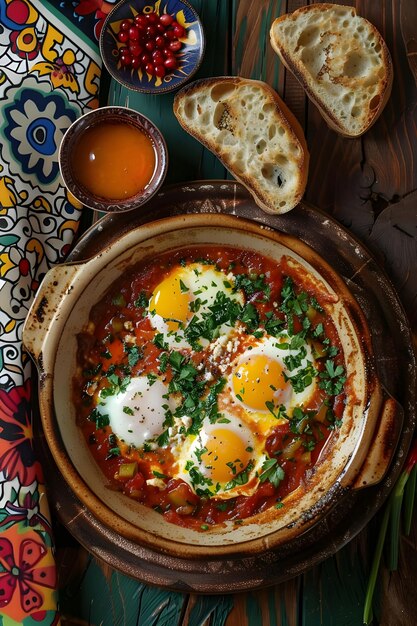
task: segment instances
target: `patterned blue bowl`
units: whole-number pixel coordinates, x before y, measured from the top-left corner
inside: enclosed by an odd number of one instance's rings
[[[126,87],[138,92],[156,94],[169,92],[179,88],[195,74],[199,67],[203,57],[205,45],[204,33],[199,17],[192,6],[185,0],[158,0],[154,2],[143,0],[121,0],[109,14],[104,23],[100,39],[100,51],[105,67],[113,78]],[[176,21],[186,28],[186,35],[181,40],[183,47],[176,55],[178,68],[168,73],[162,78],[149,75],[142,69],[125,68],[121,65],[119,49],[127,45],[118,41],[118,35],[121,22],[126,19],[133,19],[137,13],[149,13],[154,11],[160,15],[167,13],[173,16]]]

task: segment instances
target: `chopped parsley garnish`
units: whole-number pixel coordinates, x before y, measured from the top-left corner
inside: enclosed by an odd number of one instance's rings
[[[217,509],[223,512],[226,511],[229,505],[229,502],[227,501],[223,501],[225,502],[219,502],[215,505]]]
[[[208,452],[208,449],[205,447],[199,449],[195,449],[194,453],[200,464],[202,463],[202,458],[201,460],[202,455]]]
[[[205,411],[210,423],[220,422],[225,423],[225,419],[219,411],[218,412],[217,399],[219,394],[223,389],[226,383],[226,378],[222,378],[212,385],[208,394],[204,402],[204,407]],[[231,420],[226,420],[227,422]]]
[[[278,407],[276,407],[274,403],[271,401],[266,401],[265,403],[266,407],[276,419],[281,419],[283,418],[288,419],[286,413],[286,409],[285,405],[282,404]]]
[[[202,305],[206,304],[208,300],[202,300],[201,298],[197,297],[189,303],[189,308],[191,312],[195,313],[199,311]]]
[[[303,409],[299,407],[295,407],[292,416],[290,420],[290,429],[292,433],[298,434],[307,433],[311,433],[310,423],[317,413],[316,411],[303,411]]]
[[[253,303],[248,303],[244,305],[238,318],[242,322],[247,325],[249,330],[254,330],[258,328],[259,324],[259,315],[257,310]]]
[[[148,382],[150,387],[156,382],[157,378],[157,376],[156,375],[152,373],[148,373],[147,376]]]
[[[315,338],[321,338],[324,333],[324,327],[322,323],[319,323],[312,331],[312,336]]]
[[[168,348],[168,344],[164,341],[164,337],[163,333],[156,333],[153,339],[153,341],[154,345],[162,350],[167,350]]]
[[[330,359],[325,361],[325,370],[319,373],[319,387],[325,391],[330,396],[334,396],[339,394],[342,392],[346,379],[344,367],[340,365],[335,366],[334,362]]]
[[[128,363],[131,368],[135,366],[143,357],[143,349],[135,345],[128,344],[124,343],[124,349],[128,359]]]
[[[189,469],[189,475],[193,486],[197,495],[204,497],[210,497],[212,494],[209,488],[203,488],[204,486],[211,487],[213,486],[213,482],[210,478],[206,478],[200,471],[197,467],[193,465]],[[199,487],[200,484],[203,487]]]
[[[317,443],[316,440],[312,439],[308,440],[306,440],[302,442],[302,444],[306,451],[310,452],[314,450],[316,446]]]
[[[247,297],[251,298],[254,294],[262,296],[255,301],[262,302],[268,302],[270,298],[271,290],[270,286],[265,282],[265,274],[249,273],[251,274],[240,274],[235,276],[235,283],[234,290],[235,292],[242,289]]]
[[[118,447],[113,448],[109,449],[108,453],[106,457],[106,460],[120,456],[120,448]]]
[[[108,414],[101,414],[101,412],[96,408],[94,408],[91,412],[88,417],[89,421],[95,422],[96,428],[96,430],[102,429],[109,425],[110,421],[109,416]]]
[[[298,348],[298,353],[290,355],[283,357],[283,361],[289,371],[293,370],[300,367],[304,358],[306,357],[307,351],[304,345]]]
[[[268,481],[276,488],[278,487],[281,482],[285,477],[285,473],[282,467],[278,463],[277,459],[267,458],[263,463],[262,468],[262,472],[259,477],[261,483]]]
[[[107,376],[108,383],[110,383],[108,387],[103,388],[100,392],[100,398],[104,398],[124,392],[130,383],[131,379],[129,375],[123,378],[122,378],[113,373]]]
[[[254,464],[253,460],[250,460],[245,469],[239,473],[235,475],[233,479],[226,484],[224,488],[225,490],[229,490],[237,486],[247,484],[249,480],[250,472],[254,469]]]
[[[326,412],[326,419],[329,423],[328,428],[329,430],[333,430],[336,428],[340,428],[342,425],[342,420],[337,419],[331,407],[329,405]],[[326,405],[327,401],[325,401]]]
[[[138,308],[146,308],[148,307],[149,299],[146,294],[145,291],[141,291],[140,295],[139,296],[134,302],[134,306]]]
[[[161,479],[166,479],[170,478],[166,475],[156,470],[152,470],[154,471],[152,472],[155,477]]]
[[[180,289],[181,293],[185,293],[189,291],[189,289],[181,279],[180,279],[179,283],[180,285]]]
[[[275,315],[271,312],[266,313],[266,320],[264,326],[266,333],[270,335],[275,337],[281,333],[286,322]]]
[[[313,381],[313,377],[317,375],[317,370],[313,366],[313,364],[309,361],[307,361],[306,367],[299,369],[293,376],[288,376],[284,371],[283,374],[285,381],[289,381],[293,389],[298,394],[311,385]]]
[[[281,292],[282,300],[280,310],[289,315],[293,314],[300,316],[307,312],[309,305],[307,292],[302,292],[296,296],[292,279],[287,276],[284,281],[284,284]]]
[[[169,444],[170,440],[169,434],[168,430],[166,430],[162,432],[157,439],[157,445],[162,448],[167,446]]]
[[[324,311],[323,309],[315,297],[310,297],[310,306],[316,310],[318,312],[323,313]]]

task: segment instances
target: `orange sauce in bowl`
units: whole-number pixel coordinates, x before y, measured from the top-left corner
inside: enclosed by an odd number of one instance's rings
[[[155,152],[151,139],[142,131],[128,123],[109,121],[87,128],[81,135],[75,144],[71,160],[71,165],[74,177],[80,185],[95,196],[110,200],[123,200],[136,195],[147,186],[153,175],[155,168]]]

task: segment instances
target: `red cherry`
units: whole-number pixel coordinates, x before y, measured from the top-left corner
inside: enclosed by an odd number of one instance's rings
[[[165,76],[166,71],[164,65],[160,64],[159,65],[155,65],[154,71],[156,76],[161,78]]]
[[[122,65],[126,67],[131,65],[132,60],[132,56],[128,54],[127,54],[120,56],[120,61]]]
[[[151,63],[147,63],[145,67],[146,74],[147,73],[151,75],[154,75],[154,65]]]
[[[134,41],[129,43],[129,50],[132,56],[134,57],[138,57],[142,54],[143,50],[143,47],[138,43]]]
[[[177,40],[173,40],[175,41],[171,41],[169,45],[169,49],[174,52],[178,52],[182,47],[182,43],[179,41]]]
[[[137,69],[139,68],[141,64],[138,56],[134,56],[133,58],[132,56],[131,64],[130,64],[132,68]]]
[[[145,65],[149,63],[151,59],[150,55],[146,53],[144,53],[140,58],[140,60],[141,64],[145,66]]]
[[[156,24],[159,20],[159,16],[154,12],[153,12],[146,14],[146,18],[149,24]]]
[[[156,37],[155,42],[157,47],[160,48],[164,48],[165,44],[165,40],[163,36],[160,35]]]
[[[136,25],[139,29],[140,30],[145,30],[148,24],[146,18],[146,16],[142,14],[137,14],[134,19]]]
[[[132,40],[137,41],[139,38],[139,29],[136,27],[138,26],[131,26],[128,32],[130,40]]]
[[[159,50],[155,50],[152,54],[152,58],[155,65],[162,64],[164,60],[164,56],[162,52]]]
[[[120,26],[120,30],[123,31],[128,31],[131,25],[131,20],[127,19],[125,20],[123,20]]]
[[[172,24],[174,20],[174,18],[169,14],[164,14],[160,16],[159,21],[163,26],[168,26]]]
[[[159,23],[155,25],[157,32],[162,34],[165,33],[166,28],[163,24]]]
[[[118,53],[119,51],[119,56],[126,55],[124,54],[129,53],[129,48],[125,47],[120,47]]]
[[[168,48],[164,48],[163,51],[164,56],[167,58],[173,57],[175,56],[173,51]]]
[[[121,43],[125,43],[128,41],[129,37],[128,32],[126,31],[120,31],[118,34],[118,39]]]
[[[152,40],[150,40],[146,42],[145,47],[147,50],[151,52],[155,50],[156,45],[154,41]]]
[[[174,26],[173,31],[176,37],[179,39],[183,37],[184,37],[185,31],[184,27],[178,24]]]
[[[176,39],[175,38],[176,36],[173,29],[172,29],[165,31],[165,37],[170,40]]]
[[[146,34],[150,37],[155,37],[155,36],[157,32],[156,27],[153,25],[146,27]]]
[[[177,68],[177,60],[174,58],[176,57],[167,57],[164,62],[164,65],[168,70],[172,70]]]

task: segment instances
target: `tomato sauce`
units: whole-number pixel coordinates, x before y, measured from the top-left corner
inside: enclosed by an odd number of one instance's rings
[[[308,481],[308,474],[317,462],[323,449],[340,426],[345,404],[343,353],[336,330],[319,293],[312,292],[311,283],[304,284],[303,276],[291,273],[284,259],[279,263],[254,252],[223,246],[200,246],[175,251],[137,265],[93,307],[87,327],[78,337],[78,370],[73,382],[73,397],[80,427],[95,459],[106,478],[110,488],[116,489],[161,513],[169,522],[203,531],[229,520],[239,521],[272,507],[278,511],[285,507],[286,496]],[[256,329],[247,327],[244,334],[247,343],[261,330],[264,334],[271,320],[286,330],[290,327],[292,335],[300,334],[313,348],[316,386],[306,405],[296,407],[291,415],[277,420],[264,437],[264,450],[267,460],[247,481],[247,493],[230,491],[230,496],[198,495],[197,489],[173,472],[175,461],[174,454],[167,442],[139,448],[120,440],[95,409],[104,390],[109,390],[115,375],[120,383],[124,377],[160,377],[162,371],[166,385],[182,379],[168,358],[175,350],[196,373],[194,385],[204,384],[204,369],[198,369],[206,364],[208,347],[196,352],[183,347],[173,350],[157,341],[158,330],[154,329],[148,307],[151,296],[158,284],[176,268],[185,267],[196,262],[213,265],[227,276],[240,276],[246,307],[249,303],[258,314]],[[268,466],[278,471],[268,474]]]

